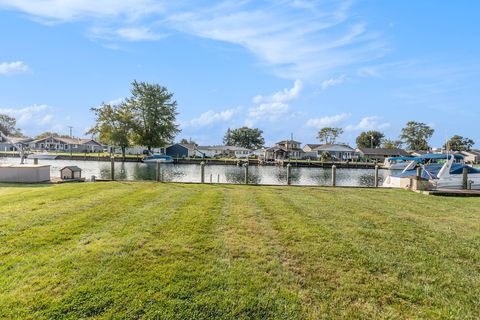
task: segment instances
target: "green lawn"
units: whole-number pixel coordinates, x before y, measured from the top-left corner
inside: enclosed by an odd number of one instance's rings
[[[431,197],[399,190],[195,185],[111,182],[55,185],[15,186],[0,185],[0,317],[7,319],[77,319],[81,318],[158,319],[307,319],[330,318],[399,319],[425,318],[478,319],[480,315],[480,199]]]

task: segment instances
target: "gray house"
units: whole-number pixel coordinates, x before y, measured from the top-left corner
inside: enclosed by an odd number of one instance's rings
[[[24,137],[1,137],[0,135],[0,152],[11,151],[17,151],[22,147],[28,146],[33,140],[32,138]]]
[[[40,139],[32,141],[29,145],[31,150],[45,151],[66,152],[86,153],[95,152],[103,152],[104,146],[98,142],[92,139],[71,138],[67,138],[55,137],[51,136]]]

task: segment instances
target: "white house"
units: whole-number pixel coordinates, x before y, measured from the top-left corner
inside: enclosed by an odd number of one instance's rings
[[[306,155],[306,156],[315,157],[319,160],[324,154],[329,156],[332,160],[341,161],[349,161],[355,159],[357,156],[355,149],[345,144],[306,144],[303,149]]]
[[[228,157],[243,158],[247,158],[252,155],[252,151],[246,148],[234,146],[225,146],[221,145],[219,146],[197,146],[195,151],[195,155],[201,157],[213,158],[214,157]]]

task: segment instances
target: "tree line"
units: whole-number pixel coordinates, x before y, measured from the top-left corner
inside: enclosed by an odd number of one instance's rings
[[[125,157],[126,148],[133,145],[147,146],[148,150],[171,143],[180,130],[176,122],[177,110],[177,103],[173,98],[173,94],[164,86],[144,82],[132,81],[131,96],[116,104],[103,103],[98,107],[90,108],[95,116],[95,123],[87,133],[95,136],[102,143],[119,147]],[[409,121],[402,130],[398,139],[387,139],[382,132],[373,130],[362,132],[356,139],[356,145],[360,148],[396,148],[405,147],[411,150],[430,150],[429,140],[434,135],[434,129],[424,123]],[[245,127],[228,129],[223,138],[223,144],[251,149],[257,149],[263,147],[265,142],[262,129]],[[16,127],[16,118],[0,113],[0,131],[7,136],[23,137],[20,129]],[[455,151],[469,151],[475,143],[472,139],[455,135],[445,143],[444,148]],[[317,138],[321,143],[330,144],[335,144],[337,140],[344,132],[343,128],[325,127],[318,131]],[[39,139],[49,136],[66,137],[70,136],[47,131],[34,138]],[[182,139],[180,143],[196,144],[192,139]]]

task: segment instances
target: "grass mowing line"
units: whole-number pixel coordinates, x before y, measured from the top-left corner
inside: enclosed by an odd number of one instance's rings
[[[67,243],[63,243],[65,247],[63,254],[57,250],[47,249],[50,254],[50,256],[45,257],[44,261],[48,261],[50,259],[55,259],[54,262],[55,265],[54,270],[60,270],[60,274],[51,275],[49,270],[45,270],[40,267],[36,269],[36,274],[31,276],[26,280],[33,278],[37,279],[42,276],[48,278],[47,283],[53,286],[51,289],[56,291],[56,294],[63,294],[57,290],[59,285],[65,286],[65,283],[59,283],[54,279],[58,277],[65,279],[77,279],[80,275],[75,271],[78,265],[77,261],[83,261],[87,258],[82,254],[86,251],[75,249],[73,256],[70,252],[72,247],[72,243],[75,248],[77,241],[74,239],[70,239]],[[89,231],[94,231],[99,229],[100,224],[98,219],[89,219],[87,215],[84,220],[91,223],[91,225],[83,226]],[[150,204],[149,201],[154,200],[147,194],[152,190],[149,189],[137,195],[141,201],[145,201]],[[33,298],[36,298],[39,303],[45,305],[45,301],[50,301],[51,295],[45,287],[41,289],[46,293],[42,301],[39,301],[38,296],[34,294]],[[115,217],[120,213],[118,209],[122,209],[122,203],[117,206],[108,208],[114,213],[108,217],[110,217],[115,220]],[[100,263],[100,269],[104,268],[100,256],[100,261],[98,259],[91,261],[94,265],[98,265]],[[87,268],[83,263],[81,270],[85,270],[86,273],[91,273],[92,269]],[[35,301],[26,301],[25,305],[36,306]],[[163,195],[167,198],[173,199],[169,195],[169,190],[164,190],[166,191]],[[91,274],[87,274],[82,281],[87,280],[93,275]],[[131,197],[124,201],[128,204],[132,201]],[[21,294],[22,297],[28,296],[28,292],[26,292]],[[30,253],[35,256],[38,256],[38,251]],[[125,214],[133,214],[126,209],[125,209]],[[79,230],[71,230],[67,233],[74,233]],[[91,211],[95,211],[99,208],[92,208]],[[14,292],[14,296],[18,296],[18,292]],[[14,304],[18,303],[18,301],[10,301]],[[154,198],[158,196],[158,194],[153,194]],[[9,281],[12,281],[12,277],[8,277]],[[112,220],[105,220],[105,222],[109,222]],[[65,229],[65,225],[61,228]]]
[[[235,318],[242,316],[248,318],[263,318],[292,319],[298,316],[301,309],[301,302],[297,293],[298,289],[294,275],[284,268],[279,258],[279,249],[274,244],[275,240],[269,229],[258,217],[258,210],[250,194],[242,190],[225,188],[226,197],[223,205],[221,219],[218,232],[222,245],[217,265],[218,273],[228,273],[227,286],[224,299],[235,308],[228,309],[230,317]]]
[[[201,301],[193,304],[185,302],[190,299],[199,299],[203,287],[208,286],[208,281],[198,282],[208,274],[209,266],[213,260],[213,254],[209,256],[211,243],[206,239],[212,234],[208,230],[214,227],[216,204],[215,200],[219,192],[205,191],[201,189],[175,210],[171,219],[165,220],[163,224],[154,226],[158,231],[156,237],[139,248],[132,248],[133,252],[119,254],[115,251],[110,253],[111,259],[108,263],[113,267],[111,271],[89,281],[88,285],[70,292],[59,301],[56,308],[45,313],[46,317],[67,316],[74,318],[89,316],[115,317],[122,318],[154,317],[159,310],[165,316],[183,318],[177,314],[183,314],[185,318],[194,313]],[[152,212],[152,216],[164,211],[160,208]],[[87,299],[88,303],[78,306],[78,299],[82,301]],[[151,259],[143,259],[144,255]],[[123,292],[119,296],[116,292]]]
[[[343,237],[336,237],[338,242],[342,245],[350,244],[351,248],[347,249],[349,259],[339,276],[341,287],[351,288],[350,292],[363,292],[367,293],[357,297],[353,297],[347,292],[340,291],[343,298],[352,298],[355,299],[349,302],[353,307],[356,303],[363,311],[367,310],[369,314],[382,313],[390,313],[391,315],[406,314],[416,309],[417,314],[424,314],[424,316],[438,316],[437,311],[445,307],[441,304],[435,304],[434,301],[451,300],[448,312],[453,313],[460,311],[464,314],[472,314],[473,309],[464,308],[462,311],[455,303],[455,296],[445,292],[440,288],[445,285],[458,294],[466,294],[465,299],[469,296],[473,297],[476,292],[468,292],[468,286],[463,285],[470,282],[472,278],[464,275],[467,268],[467,274],[472,271],[469,264],[465,263],[460,270],[452,270],[460,276],[460,290],[451,286],[452,276],[451,261],[444,261],[441,254],[430,253],[426,245],[425,250],[418,252],[409,252],[402,254],[402,239],[398,237],[392,241],[390,246],[381,239],[377,239],[377,246],[369,247],[366,236],[359,239],[355,231],[363,221],[358,219],[359,214],[352,216],[350,220],[357,220],[353,228],[345,228],[345,222],[351,226],[353,221],[346,221],[344,214],[337,215],[338,227],[344,231]],[[281,206],[293,208],[283,212],[303,212],[297,218],[306,219],[304,223],[294,222],[295,216],[282,215],[284,221],[280,221],[280,226],[285,230],[295,231],[294,225],[302,232],[293,232],[293,240],[296,236],[308,234],[308,232],[297,226],[312,226],[312,220],[308,221],[308,212],[312,211],[311,206],[305,207],[299,204],[299,199],[306,199],[293,195],[288,198],[282,199]],[[388,275],[409,272],[412,268],[417,271],[400,281],[394,277],[384,278]],[[345,304],[342,306],[336,305],[334,309],[339,310],[345,309],[349,312],[344,315],[363,314],[357,310],[350,314],[351,307]],[[362,282],[370,281],[375,285],[369,284],[370,290],[376,288],[377,293],[368,291],[363,289]],[[309,239],[305,237],[301,239],[302,246],[299,255],[304,255],[303,250]],[[409,285],[410,283],[416,284],[424,282],[427,287]],[[397,296],[388,296],[388,292],[401,293]],[[408,224],[406,228],[415,229],[415,224]],[[346,203],[350,200],[345,195],[342,200]],[[431,272],[425,273],[425,268],[432,268]],[[356,274],[349,273],[348,268],[354,270]],[[321,256],[321,252],[316,252],[313,256]],[[430,240],[418,234],[426,242]],[[310,261],[308,265],[314,265],[316,261]],[[426,265],[425,257],[432,266]],[[438,268],[444,269],[439,275]],[[442,278],[438,278],[443,274],[447,275]],[[438,243],[430,243],[435,247]],[[357,208],[359,203],[352,206]],[[398,266],[399,258],[402,263]],[[422,265],[416,266],[419,261]],[[430,274],[436,275],[429,278]],[[418,249],[418,243],[414,249]],[[377,305],[377,301],[383,304]],[[332,252],[328,252],[330,257]]]

